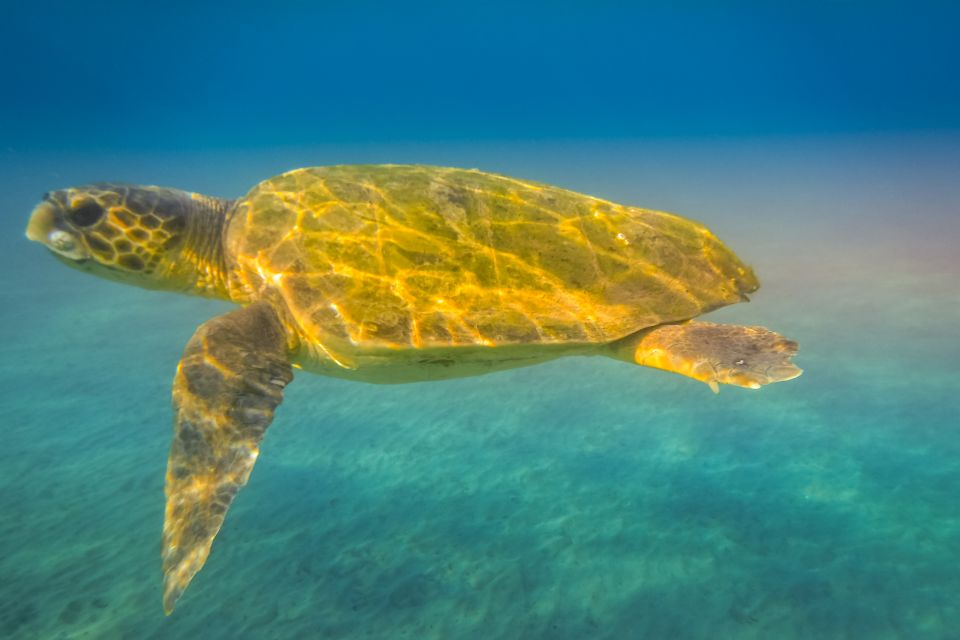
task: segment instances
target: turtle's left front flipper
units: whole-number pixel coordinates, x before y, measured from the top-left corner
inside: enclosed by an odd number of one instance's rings
[[[259,302],[212,319],[200,326],[187,345],[174,381],[173,398],[175,413],[174,437],[169,456],[166,479],[166,505],[162,552],[164,579],[163,603],[166,614],[171,613],[177,600],[207,559],[211,545],[238,490],[246,483],[259,453],[259,444],[282,398],[282,390],[292,379],[285,331],[274,310],[267,303]]]

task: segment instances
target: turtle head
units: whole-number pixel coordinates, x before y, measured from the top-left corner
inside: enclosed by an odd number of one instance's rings
[[[221,229],[227,202],[182,191],[149,186],[95,184],[49,192],[33,210],[26,232],[28,238],[45,246],[59,259],[72,267],[104,277],[148,288],[190,291],[197,286],[197,268],[219,256],[198,254],[191,245],[197,243],[197,236],[204,236],[200,243],[211,254],[219,251],[220,241],[210,241]]]

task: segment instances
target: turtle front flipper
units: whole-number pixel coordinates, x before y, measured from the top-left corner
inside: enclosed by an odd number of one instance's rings
[[[200,326],[186,347],[174,381],[173,400],[175,411],[174,437],[169,456],[166,479],[166,506],[162,548],[164,579],[163,605],[166,613],[171,613],[179,597],[206,561],[211,545],[238,490],[246,483],[259,453],[259,444],[282,398],[282,390],[292,379],[292,369],[287,357],[287,343],[284,328],[273,309],[263,301],[212,319]]]
[[[662,325],[620,340],[613,345],[616,357],[641,365],[667,370],[705,382],[715,393],[719,391],[719,384],[728,384],[755,389],[770,383],[789,380],[799,376],[803,371],[789,360],[798,350],[799,344],[765,328],[691,321],[686,323]]]

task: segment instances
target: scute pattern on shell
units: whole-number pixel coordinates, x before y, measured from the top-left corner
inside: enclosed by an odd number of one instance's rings
[[[624,206],[557,188],[477,171],[424,166],[380,165],[323,167],[295,170],[262,182],[237,203],[227,234],[226,249],[231,267],[231,287],[236,298],[280,296],[308,340],[372,348],[607,342],[660,323],[689,319],[713,308],[736,302],[758,286],[752,271],[703,226],[670,214]]]

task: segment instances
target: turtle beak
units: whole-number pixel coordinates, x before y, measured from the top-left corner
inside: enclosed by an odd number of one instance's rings
[[[56,218],[56,213],[55,208],[50,202],[41,202],[32,212],[26,231],[26,237],[31,240],[46,245],[48,236],[55,226]]]
[[[26,231],[27,238],[44,245],[59,256],[75,261],[81,261],[90,257],[81,240],[72,232],[59,228],[57,224],[58,218],[56,205],[44,200],[32,212]]]

